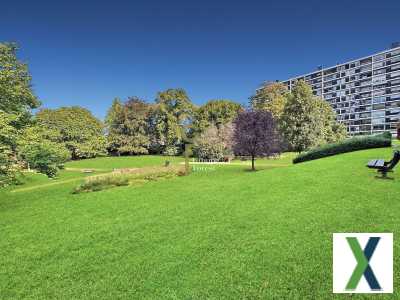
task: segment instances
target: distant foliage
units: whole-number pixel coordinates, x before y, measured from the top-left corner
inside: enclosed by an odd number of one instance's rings
[[[150,143],[148,119],[150,115],[150,105],[144,101],[136,97],[132,97],[123,103],[119,100],[115,99],[112,106],[107,115],[106,119],[108,147],[111,153],[115,153],[119,155],[124,154],[148,154],[148,150]]]
[[[209,127],[216,126],[214,127],[219,128],[224,125],[230,123],[235,119],[238,114],[242,109],[241,105],[232,101],[228,100],[210,100],[195,111],[193,121],[193,130],[197,133],[202,133]]]
[[[390,136],[390,138],[387,133],[381,135],[367,136],[362,136],[350,138],[338,143],[328,144],[310,150],[310,151],[302,153],[296,157],[293,161],[293,163],[299,163],[312,160],[335,155],[348,152],[373,148],[390,147],[391,145],[391,135],[389,132]]]
[[[286,105],[280,120],[280,128],[287,142],[291,149],[298,152],[302,152],[308,149],[325,144],[328,142],[334,142],[342,140],[346,135],[345,127],[336,121],[334,111],[326,101],[313,95],[311,87],[303,81],[299,81],[288,95]]]
[[[256,94],[250,97],[250,103],[253,110],[265,110],[270,112],[277,121],[283,113],[286,104],[287,98],[289,92],[287,88],[283,83],[277,82],[266,82],[263,86],[256,90]]]
[[[214,125],[209,126],[204,132],[197,136],[194,140],[194,146],[193,151],[196,156],[202,159],[222,160],[225,158],[232,158],[233,156],[232,142],[233,136],[233,123],[227,123],[229,124],[221,125],[218,127]]]
[[[63,107],[56,109],[43,109],[37,113],[36,118],[39,126],[42,126],[46,129],[58,132],[57,142],[62,144],[70,151],[72,159],[85,158],[90,158],[105,155],[106,153],[106,139],[104,135],[104,127],[103,123],[92,115],[91,112],[86,109],[76,106],[71,107]]]
[[[244,156],[250,156],[252,160],[252,170],[255,170],[254,161],[257,156],[268,157],[281,152],[283,144],[277,125],[271,113],[263,110],[259,110],[257,111],[247,111],[240,113],[234,122],[233,147],[235,155]]]

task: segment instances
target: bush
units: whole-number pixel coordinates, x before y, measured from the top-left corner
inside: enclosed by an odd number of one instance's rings
[[[21,146],[20,154],[23,160],[27,162],[31,168],[35,169],[39,172],[45,174],[50,178],[56,177],[59,167],[63,165],[63,163],[67,161],[69,157],[69,152],[64,146],[47,140],[42,140],[44,141],[28,144],[22,147]]]
[[[118,175],[98,176],[90,178],[89,178],[82,184],[74,189],[73,193],[78,193],[87,192],[98,191],[113,187],[120,186],[125,186],[129,184],[129,180],[127,176],[119,174]]]
[[[389,147],[391,146],[391,133],[389,139],[386,131],[385,133],[373,136],[366,136],[356,137],[350,138],[339,143],[327,144],[323,146],[315,148],[307,152],[301,154],[296,157],[293,161],[293,163],[299,163],[343,153],[372,148]]]
[[[392,135],[390,131],[386,131],[384,132],[379,134],[373,135],[376,137],[381,137],[387,139],[392,139]]]
[[[225,157],[233,157],[232,145],[233,125],[230,123],[224,125],[220,125],[219,127],[212,125],[208,128],[195,139],[193,152],[198,158],[212,160],[223,161]]]

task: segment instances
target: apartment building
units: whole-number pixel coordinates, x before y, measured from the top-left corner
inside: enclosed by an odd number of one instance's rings
[[[395,135],[397,124],[400,119],[400,43],[394,43],[391,49],[365,57],[327,68],[319,67],[317,71],[283,81],[287,86],[289,90],[293,87],[298,80],[304,80],[312,86],[314,94],[322,97],[329,102],[337,114],[337,120],[345,124],[347,128],[349,135],[378,133],[384,131],[390,131]]]

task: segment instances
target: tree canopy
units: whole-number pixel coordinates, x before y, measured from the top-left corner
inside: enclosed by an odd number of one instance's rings
[[[235,155],[246,156],[251,156],[252,164],[252,170],[256,170],[254,165],[255,157],[259,156],[266,157],[282,152],[282,140],[278,130],[277,125],[271,113],[263,110],[259,110],[257,111],[245,111],[240,113],[234,122],[233,144],[233,148]]]
[[[149,123],[151,137],[151,148],[153,152],[162,153],[169,155],[175,155],[182,151],[184,132],[184,126],[192,122],[194,106],[183,89],[169,89],[159,93],[156,99],[156,103],[152,108]]]
[[[106,117],[106,123],[108,132],[107,137],[109,150],[118,154],[147,154],[150,142],[149,134],[148,121],[150,110],[150,105],[137,97],[131,97],[123,104],[119,99],[115,99]]]
[[[283,113],[287,99],[288,91],[287,87],[283,83],[277,82],[268,82],[261,85],[263,86],[257,89],[255,95],[250,97],[250,101],[251,107],[255,110],[265,110],[270,112],[274,117],[279,119]]]
[[[17,46],[13,43],[0,43],[0,110],[8,113],[23,114],[27,113],[31,109],[39,107],[40,103],[36,96],[34,95],[31,84],[31,77],[27,65],[19,61],[17,57]]]
[[[57,142],[64,144],[65,146],[70,152],[73,159],[82,158],[89,158],[107,154],[106,153],[106,140],[104,134],[104,127],[103,123],[92,115],[90,111],[81,107],[75,106],[71,107],[63,107],[56,109],[43,109],[36,114],[37,121],[40,126],[58,132]]]
[[[284,111],[281,117],[280,126],[286,140],[291,148],[295,151],[301,152],[310,148],[329,142],[334,142],[345,137],[345,130],[344,126],[336,122],[334,111],[326,101],[321,98],[314,96],[312,90],[311,86],[303,81],[298,81],[289,95]]]
[[[230,100],[223,99],[221,100],[211,100],[206,103],[198,108],[194,113],[193,128],[195,131],[201,133],[207,128],[214,125],[218,128],[222,125],[232,122],[236,117],[237,115],[242,109],[241,105]]]

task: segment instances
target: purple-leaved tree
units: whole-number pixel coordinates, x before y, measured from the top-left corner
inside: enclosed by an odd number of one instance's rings
[[[233,147],[235,155],[244,156],[251,156],[252,162],[252,170],[255,170],[254,160],[256,156],[263,157],[269,157],[275,154],[279,154],[282,150],[282,139],[280,134],[278,131],[276,123],[270,112],[258,110],[260,111],[245,111],[240,113],[237,117],[234,122]]]

